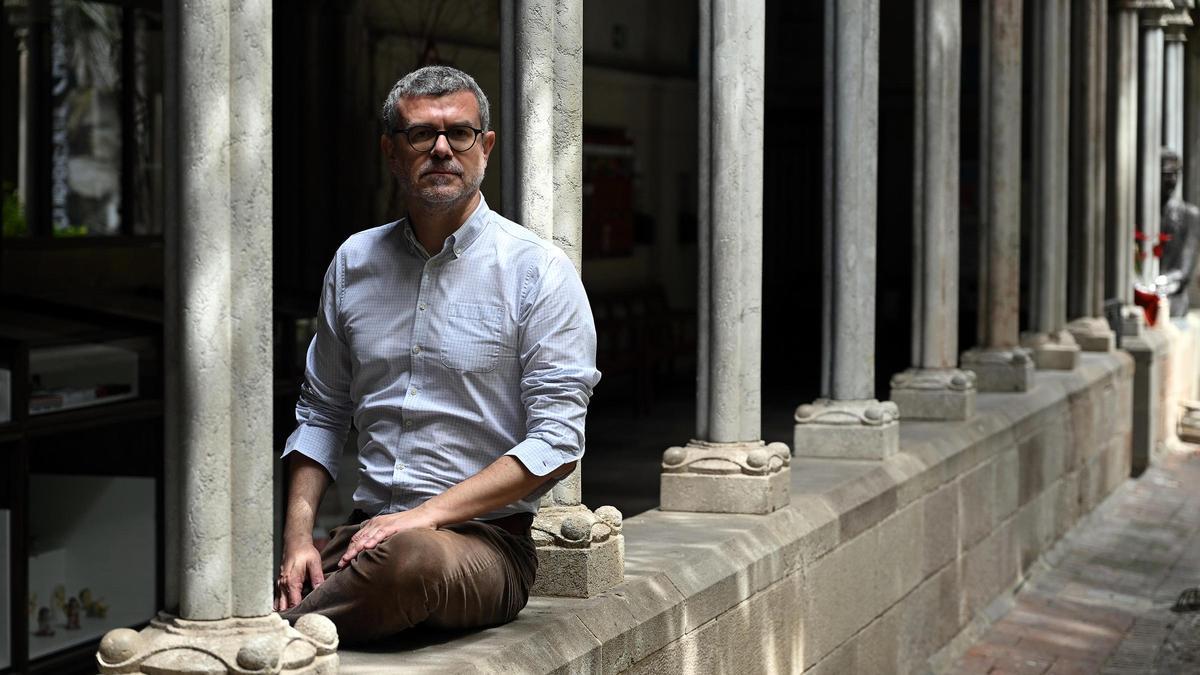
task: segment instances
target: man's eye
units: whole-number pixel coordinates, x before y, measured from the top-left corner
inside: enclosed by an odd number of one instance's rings
[[[453,127],[448,130],[448,134],[451,140],[458,141],[466,141],[471,139],[475,135],[472,128],[459,126],[461,127]]]
[[[421,142],[430,140],[434,135],[433,129],[426,127],[417,127],[409,130],[408,134],[411,141],[414,142]]]

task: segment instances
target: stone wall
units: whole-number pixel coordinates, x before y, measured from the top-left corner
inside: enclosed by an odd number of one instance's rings
[[[1132,370],[1126,356],[1085,359],[1088,376],[1038,376],[1038,386],[1027,395],[987,395],[986,415],[1000,413],[1010,423],[978,436],[964,427],[959,433],[943,434],[950,425],[926,425],[901,431],[906,453],[921,441],[935,445],[963,443],[925,471],[878,494],[876,506],[853,508],[839,515],[842,543],[633,667],[637,672],[665,672],[679,667],[733,670],[749,664],[779,665],[778,671],[801,670],[784,664],[801,664],[812,673],[877,673],[922,671],[930,658],[959,633],[986,621],[984,611],[996,597],[1013,588],[1046,549],[1128,476]],[[874,510],[880,519],[855,535],[855,522]],[[803,460],[792,471],[805,472]]]
[[[381,672],[400,663],[412,671],[657,672],[918,672],[951,657],[955,645],[988,623],[989,608],[1016,586],[1041,554],[1130,474],[1133,361],[1126,353],[1084,354],[1080,368],[1069,372],[1038,372],[1030,392],[1018,394],[979,394],[978,415],[962,423],[903,423],[900,453],[885,461],[796,459],[792,466],[792,505],[768,516],[650,512],[626,520],[626,581],[611,591],[587,600],[534,598],[515,623],[402,654],[342,651],[343,673]]]

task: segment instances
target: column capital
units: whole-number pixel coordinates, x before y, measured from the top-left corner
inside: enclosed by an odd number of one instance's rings
[[[1171,0],[1125,0],[1124,4],[1128,5],[1128,9],[1136,10],[1139,14],[1139,18],[1143,26],[1149,28],[1160,28],[1166,25],[1166,16],[1178,9]]]
[[[1193,25],[1193,20],[1187,8],[1181,8],[1163,15],[1162,23],[1164,31],[1164,39],[1169,42],[1185,42],[1187,39],[1187,34]]]
[[[22,47],[30,30],[35,24],[46,23],[49,19],[47,4],[38,0],[3,0],[3,6],[9,23]]]
[[[1110,9],[1117,11],[1131,11],[1133,12],[1151,10],[1158,11],[1169,11],[1175,8],[1171,0],[1110,0]]]

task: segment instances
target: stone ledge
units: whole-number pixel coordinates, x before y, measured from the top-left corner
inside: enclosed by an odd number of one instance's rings
[[[694,650],[678,658],[703,660],[704,640],[679,641],[738,607],[765,589],[778,589],[782,580],[799,586],[803,616],[790,621],[813,623],[803,640],[811,649],[795,654],[807,667],[849,643],[849,636],[822,626],[821,586],[802,577],[838,567],[823,559],[835,549],[882,551],[903,543],[905,507],[950,484],[1046,426],[1079,396],[1132,378],[1133,360],[1124,352],[1081,354],[1080,367],[1070,372],[1037,372],[1028,393],[978,394],[978,415],[964,422],[905,422],[901,428],[901,452],[883,462],[804,458],[792,462],[791,505],[767,516],[650,512],[625,520],[626,582],[592,599],[534,598],[514,623],[420,646],[420,634],[368,651],[341,651],[342,674],[396,672],[546,672],[556,670],[610,672],[628,668],[653,655],[661,661],[663,648]],[[1035,507],[1065,493],[1059,486],[1090,466],[1077,457],[1075,466],[1049,466],[1039,475],[1038,501],[1021,507],[1032,519]],[[924,578],[879,578],[890,605],[914,590],[913,583],[932,584],[939,571]],[[1009,538],[1008,527],[1018,516],[998,517],[992,533],[983,543]],[[860,560],[873,575],[884,567]],[[1114,419],[1113,435],[1127,434]],[[859,621],[848,616],[841,624]]]

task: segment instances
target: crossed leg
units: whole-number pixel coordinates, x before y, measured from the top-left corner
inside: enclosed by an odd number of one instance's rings
[[[441,628],[474,628],[510,622],[526,604],[536,571],[536,554],[531,540],[486,523],[467,522],[436,530],[404,531],[359,554],[347,567],[338,570],[337,563],[361,525],[346,525],[333,529],[331,540],[321,554],[325,581],[305,597],[299,605],[281,614],[291,622],[308,613],[319,613],[334,621],[343,644],[354,644],[390,636],[421,623]]]

